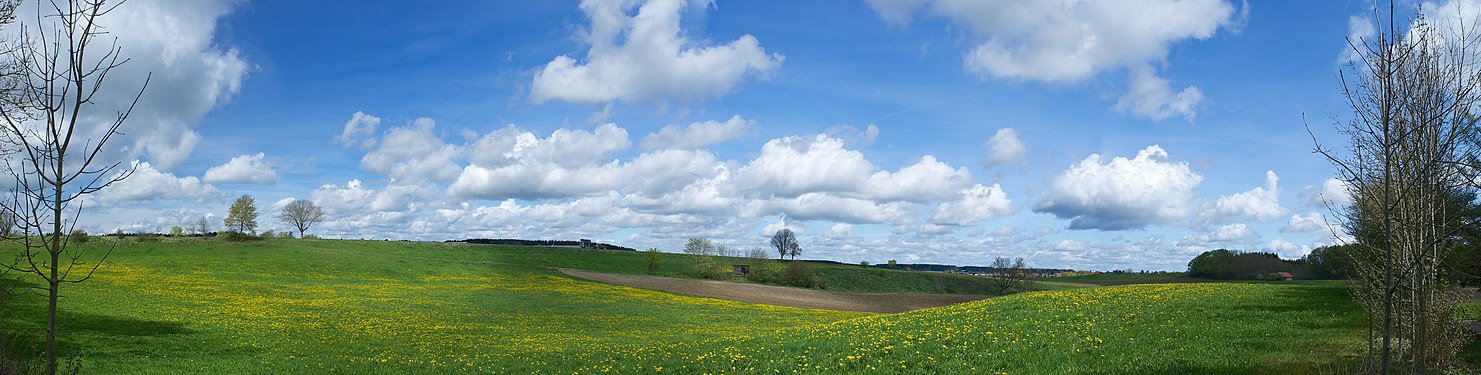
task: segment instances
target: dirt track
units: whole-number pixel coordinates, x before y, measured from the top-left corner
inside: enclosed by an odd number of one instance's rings
[[[894,313],[984,299],[990,297],[983,295],[907,294],[887,293],[845,293],[731,282],[632,275],[598,273],[581,270],[560,268],[561,272],[573,277],[614,284],[683,294],[754,303],[818,309],[889,313]]]

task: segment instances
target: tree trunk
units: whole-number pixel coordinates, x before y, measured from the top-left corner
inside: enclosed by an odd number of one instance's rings
[[[53,266],[51,270],[51,279],[49,283],[48,315],[46,333],[46,356],[45,373],[49,375],[55,375],[57,371],[56,360],[56,323],[58,295],[60,283],[56,276],[58,274],[56,265],[59,260],[59,253],[52,252],[51,259]]]
[[[50,276],[47,280],[49,285],[48,316],[46,334],[46,361],[45,370],[47,375],[55,375],[57,371],[56,356],[56,319],[58,304],[58,297],[61,280],[59,276],[59,265],[62,248],[62,221],[64,217],[62,210],[62,199],[63,189],[61,185],[62,168],[66,150],[64,145],[57,157],[57,177],[52,186],[55,192],[52,203],[53,223],[53,229],[49,252],[50,256]]]

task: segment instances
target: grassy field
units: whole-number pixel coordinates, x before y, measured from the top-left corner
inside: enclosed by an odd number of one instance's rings
[[[717,341],[676,348],[655,347],[638,353],[591,357],[592,364],[577,371],[675,369],[683,373],[772,372],[875,373],[1141,374],[1207,374],[1326,373],[1361,345],[1361,316],[1342,288],[1237,284],[1161,284],[1029,293],[901,314],[866,317],[813,327],[769,333],[736,341]]]
[[[155,243],[131,243],[119,248],[91,282],[68,286],[63,301],[63,352],[83,352],[87,373],[273,373],[306,372],[383,373],[488,371],[517,372],[577,361],[587,353],[612,351],[661,343],[719,339],[796,326],[811,326],[865,315],[859,313],[807,310],[704,299],[569,279],[546,268],[521,264],[541,261],[458,244],[416,244],[364,241],[271,241],[240,243],[167,240]],[[40,297],[6,304],[5,326],[39,333],[44,312]],[[589,254],[564,251],[565,266],[589,258]]]
[[[64,355],[83,355],[85,373],[453,373],[734,372],[911,373],[936,372],[1075,373],[1315,373],[1355,349],[1362,338],[1361,315],[1340,287],[1257,284],[1186,284],[1144,285],[1029,293],[891,316],[766,306],[683,296],[571,279],[550,270],[554,266],[623,273],[646,269],[639,253],[369,241],[281,240],[242,243],[165,239],[159,242],[125,242],[91,281],[64,288],[61,332]],[[38,346],[44,311],[41,298],[27,297],[0,302],[0,322],[25,345]],[[853,267],[864,280],[874,271]],[[97,239],[88,246],[103,246],[109,240]],[[666,266],[681,268],[676,258]]]
[[[981,277],[954,274],[893,270],[820,262],[809,262],[826,290],[848,292],[877,293],[990,294],[996,294],[997,290],[989,281]],[[646,274],[648,265],[642,257],[632,252],[567,249],[553,252],[545,248],[492,245],[461,245],[480,250],[496,250],[493,259],[502,262],[540,266],[575,268],[609,273],[632,274]],[[693,277],[693,258],[682,254],[663,253],[658,275],[674,277]],[[721,257],[716,263],[721,265],[740,264],[753,265],[774,264],[774,268],[783,268],[783,262],[777,260]],[[1037,285],[1035,290],[1059,290],[1067,287],[1051,285]]]

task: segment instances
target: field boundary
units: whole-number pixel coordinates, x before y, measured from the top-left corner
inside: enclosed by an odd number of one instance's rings
[[[836,292],[733,282],[651,276],[601,273],[567,268],[556,268],[562,273],[571,277],[593,281],[680,294],[762,304],[814,309],[885,313],[895,313],[985,299],[992,296],[982,295],[898,293],[858,293]]]

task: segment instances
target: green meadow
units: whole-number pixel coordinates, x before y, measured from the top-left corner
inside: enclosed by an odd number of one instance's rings
[[[1363,342],[1362,314],[1340,285],[1220,284],[1207,283],[1139,285],[1032,292],[896,315],[800,309],[700,298],[572,279],[553,269],[564,267],[619,273],[641,273],[647,269],[641,253],[463,244],[322,240],[274,240],[243,242],[167,238],[154,242],[122,241],[91,281],[64,286],[60,322],[62,356],[81,359],[83,373],[136,374],[385,373],[957,373],[1062,374],[1324,373],[1347,362]],[[819,265],[816,269],[832,290],[950,292],[966,287],[914,273],[865,269],[857,266]],[[44,299],[29,295],[0,300],[0,318],[14,350],[31,351],[40,346],[45,313]],[[664,259],[662,273],[682,274],[685,258],[673,254]],[[97,238],[84,245],[100,249],[115,243],[112,238]]]

